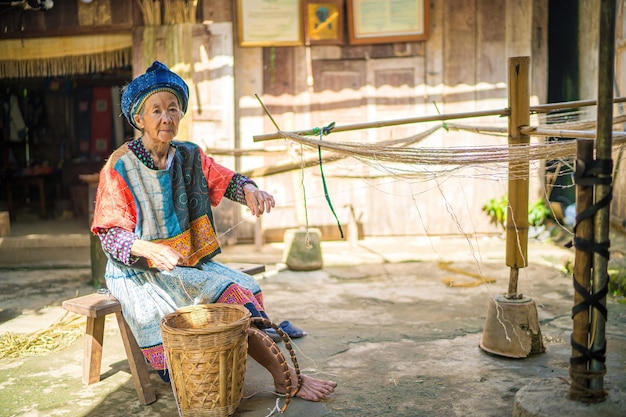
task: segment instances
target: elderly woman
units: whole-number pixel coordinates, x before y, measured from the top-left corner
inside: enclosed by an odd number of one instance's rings
[[[108,289],[120,302],[126,319],[146,358],[164,380],[168,380],[160,329],[160,318],[184,306],[202,303],[234,303],[244,305],[254,317],[266,317],[261,289],[253,278],[212,260],[220,251],[211,206],[217,206],[223,197],[246,205],[256,217],[270,211],[275,204],[274,197],[258,188],[252,180],[218,164],[194,143],[174,140],[188,104],[188,87],[184,81],[160,62],[156,61],[146,72],[125,86],[121,101],[122,111],[130,124],[142,132],[141,137],[126,143],[113,152],[101,171],[91,232],[98,235],[108,259],[105,276]],[[280,363],[257,333],[252,332],[249,338],[249,354],[272,373],[277,393],[285,393],[285,380]],[[306,400],[318,401],[331,394],[336,386],[334,382],[303,376],[303,383],[297,395]],[[291,368],[293,381],[296,372]]]

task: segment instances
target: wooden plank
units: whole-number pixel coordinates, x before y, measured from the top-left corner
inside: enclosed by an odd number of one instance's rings
[[[475,0],[448,0],[445,4],[443,23],[444,35],[444,84],[451,88],[461,84],[475,85],[476,34],[475,30],[476,24]],[[473,92],[464,98],[458,94],[453,94],[453,90],[447,94],[446,102],[454,101],[473,100]]]
[[[78,21],[80,26],[92,26],[107,25],[112,23],[111,8],[110,0],[99,0],[91,3],[87,3],[80,1],[78,2]]]
[[[532,53],[531,42],[532,38],[531,34],[532,30],[532,1],[528,0],[524,1],[510,1],[506,2],[506,17],[504,22],[506,29],[506,57],[521,56],[528,56]]]
[[[311,100],[312,120],[321,121],[337,121],[343,124],[351,121],[356,122],[363,122],[363,117],[359,108],[365,105],[365,99],[360,91],[364,88],[366,81],[366,69],[364,60],[351,60],[347,61],[335,60],[318,60],[312,62],[313,88],[313,94]]]
[[[232,0],[213,0],[209,1],[201,1],[201,12],[202,16],[200,21],[211,21],[216,23],[223,22],[234,22],[236,14],[236,2]]]
[[[63,301],[62,306],[66,310],[91,318],[103,317],[109,314],[121,311],[121,307],[119,303],[115,298],[108,294],[95,293]]]
[[[121,336],[129,364],[129,366],[140,402],[144,405],[148,405],[156,401],[156,395],[150,380],[145,358],[123,316],[121,312],[117,312],[116,315]]]
[[[110,14],[111,12],[111,23],[120,24],[128,24],[133,25],[136,21],[134,15],[135,9],[139,10],[138,9],[136,1],[119,0],[111,0]]]
[[[87,321],[84,342],[83,374],[82,381],[88,385],[98,382],[100,379],[100,374],[102,355],[103,338],[105,317],[92,318],[88,318]]]
[[[265,264],[242,263],[228,263],[225,265],[231,268],[245,273],[249,275],[254,275],[260,273],[265,272],[266,268]]]
[[[492,23],[501,22],[505,20],[505,11],[507,2],[477,2],[476,37],[476,80],[482,84],[486,84],[486,88],[480,89],[476,92],[477,107],[482,108],[490,108],[495,101],[502,101],[502,105],[506,103],[507,92],[504,86],[506,82],[506,34],[504,25]],[[504,87],[498,88],[498,84]]]
[[[294,57],[294,48],[278,47],[273,48],[263,48],[263,55],[264,79],[263,92],[264,96],[270,95],[276,97],[283,95],[288,95],[281,99],[285,100],[288,99],[289,95],[293,96],[295,92]],[[271,102],[267,107],[272,111]],[[285,105],[294,104],[286,102]]]
[[[444,49],[444,22],[444,2],[433,2],[430,11],[429,16],[430,24],[432,29],[428,42],[428,47],[425,52],[425,63],[426,67],[425,76],[425,85],[429,86],[426,101],[430,102],[434,101],[440,103],[442,102],[441,98],[443,91],[444,61],[443,53]]]

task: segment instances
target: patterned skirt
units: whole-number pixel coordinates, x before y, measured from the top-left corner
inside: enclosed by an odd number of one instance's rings
[[[119,300],[125,318],[142,351],[154,369],[161,370],[166,369],[160,326],[160,321],[163,316],[186,306],[199,304],[222,303],[238,304],[246,306],[254,316],[265,316],[262,292],[255,279],[247,274],[232,269],[216,261],[210,261],[195,267],[178,267],[166,272],[155,272],[135,269],[108,261],[105,276],[107,286],[112,295]]]

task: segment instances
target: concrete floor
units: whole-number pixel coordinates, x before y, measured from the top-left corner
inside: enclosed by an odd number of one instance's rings
[[[549,243],[529,242],[529,266],[521,270],[518,291],[535,300],[546,352],[518,360],[488,354],[478,347],[491,297],[507,291],[509,270],[504,264],[504,240],[500,237],[478,238],[365,238],[354,247],[346,242],[322,242],[323,270],[299,273],[281,268],[283,248],[280,244],[265,245],[260,251],[249,245],[226,246],[220,261],[265,263],[269,271],[257,277],[263,289],[268,310],[275,322],[288,318],[309,333],[293,343],[302,371],[339,382],[337,390],[328,401],[314,403],[293,399],[285,414],[302,417],[335,416],[494,416],[512,416],[517,391],[525,392],[535,384],[569,381],[570,336],[573,293],[571,276],[563,272],[564,265],[573,259],[573,251]],[[178,416],[171,388],[152,373],[151,380],[157,392],[157,401],[145,407],[138,402],[114,319],[106,323],[101,382],[88,386],[81,384],[82,344],[80,340],[55,353],[0,359],[0,416]],[[14,232],[22,236],[0,242],[0,335],[9,332],[29,333],[45,328],[65,315],[59,304],[65,299],[92,292],[88,235],[67,225],[62,229],[67,232],[54,246],[43,236],[30,237],[22,230]],[[607,372],[603,380],[610,401],[592,406],[568,401],[566,391],[547,389],[539,399],[585,411],[585,415],[622,415],[626,401],[626,305],[609,296],[607,331]],[[249,359],[243,396],[235,416],[267,416],[277,401],[268,373]],[[496,280],[493,284],[473,286],[477,273]],[[626,248],[626,239],[622,235],[612,238],[612,248]],[[449,287],[443,283],[450,278],[470,286]]]

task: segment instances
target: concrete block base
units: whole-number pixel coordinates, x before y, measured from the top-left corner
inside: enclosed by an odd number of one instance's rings
[[[322,268],[323,264],[321,248],[321,231],[318,229],[287,229],[284,235],[284,246],[283,261],[290,270],[299,271],[307,271],[318,270]]]
[[[511,358],[524,358],[532,354],[542,353],[546,350],[543,345],[536,306],[533,300],[527,297],[519,299],[509,299],[502,295],[495,295],[490,300],[482,336],[479,345],[482,349],[490,353]]]

